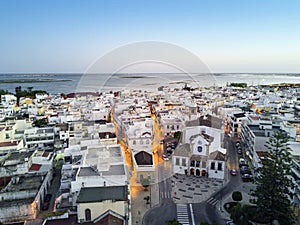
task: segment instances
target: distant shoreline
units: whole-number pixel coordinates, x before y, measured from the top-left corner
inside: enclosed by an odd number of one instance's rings
[[[67,79],[63,79],[65,80],[59,79],[61,80],[49,79],[41,79],[43,80],[37,79],[13,79],[9,80],[1,80],[0,83],[34,83],[51,82],[69,82],[73,80]]]

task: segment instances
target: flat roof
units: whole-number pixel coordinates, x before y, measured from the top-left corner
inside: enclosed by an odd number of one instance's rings
[[[42,177],[44,176],[35,174],[34,175],[22,176],[19,177],[19,180],[15,185],[12,181],[12,179],[10,182],[5,188],[0,191],[2,192],[15,192],[29,190],[34,190],[38,191],[43,181],[42,182]]]
[[[34,152],[35,151],[27,151],[21,152],[17,151],[19,152],[13,152],[9,153],[7,158],[4,159],[3,167],[4,166],[8,166],[20,164],[24,162],[25,160],[25,158],[30,158]]]
[[[0,208],[6,208],[12,206],[16,206],[20,205],[31,204],[34,200],[33,196],[32,198],[21,199],[9,200],[0,201]]]
[[[125,173],[124,164],[120,165],[110,165],[109,170],[107,171],[99,171],[103,174],[101,175],[125,175]]]
[[[98,172],[94,169],[91,167],[81,167],[79,171],[78,177],[79,176],[81,177],[86,176],[100,176]]]
[[[77,203],[81,203],[98,202],[105,200],[127,201],[127,186],[106,186],[104,187],[86,187],[81,188],[79,195],[77,199]]]

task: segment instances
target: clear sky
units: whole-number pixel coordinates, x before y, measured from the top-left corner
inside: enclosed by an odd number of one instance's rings
[[[98,0],[0,0],[0,73],[11,72],[83,72],[97,58],[120,46],[135,42],[153,40],[171,43],[187,49],[197,55],[202,61],[208,65],[212,72],[300,72],[300,0],[202,0],[188,1],[178,0],[120,1],[108,0],[104,1]]]

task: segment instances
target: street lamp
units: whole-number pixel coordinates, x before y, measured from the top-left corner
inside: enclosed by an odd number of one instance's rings
[[[151,194],[151,184],[152,186],[151,182],[148,183],[150,183],[149,187],[150,186],[150,209],[151,207],[152,198],[151,197],[152,197]]]
[[[222,205],[222,195],[223,189],[224,185],[223,187],[224,183],[222,181],[222,187],[220,193],[220,211],[223,212]]]

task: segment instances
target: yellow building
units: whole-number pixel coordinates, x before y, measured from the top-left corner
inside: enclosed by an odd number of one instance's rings
[[[77,201],[78,206],[77,211],[78,223],[86,222],[91,221],[96,223],[104,219],[109,216],[114,218],[116,222],[115,224],[123,224],[129,217],[128,186],[103,186],[101,187],[82,187],[78,196]]]

